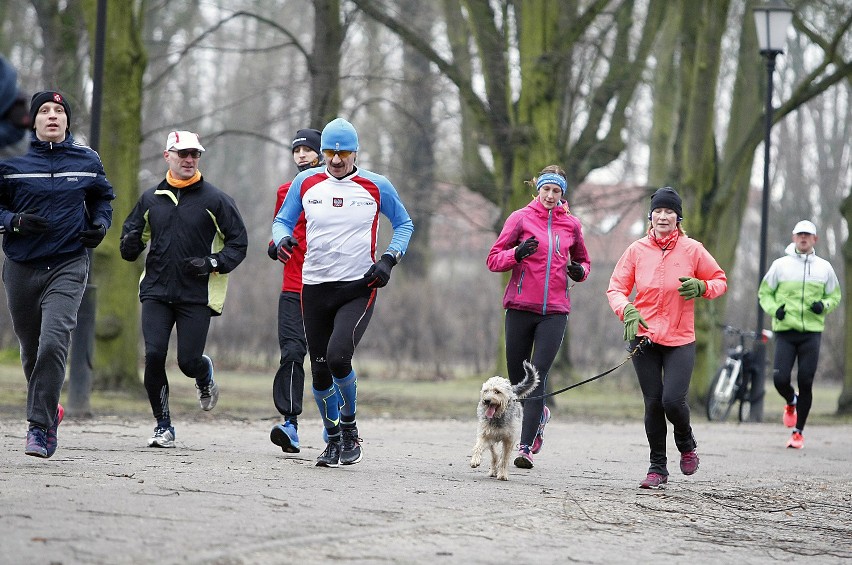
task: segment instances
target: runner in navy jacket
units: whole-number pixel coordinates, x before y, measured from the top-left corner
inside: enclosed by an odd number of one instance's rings
[[[57,446],[57,428],[65,412],[59,402],[64,377],[71,331],[76,327],[78,311],[88,277],[89,256],[85,249],[99,246],[111,224],[113,190],[106,178],[99,156],[90,148],[76,142],[70,132],[70,108],[62,93],[44,90],[34,95],[29,109],[34,131],[29,151],[26,155],[0,161],[0,227],[6,259],[3,266],[3,279],[13,326],[20,343],[21,360],[27,383],[27,417],[29,424],[25,451],[27,455],[46,458],[52,456]]]

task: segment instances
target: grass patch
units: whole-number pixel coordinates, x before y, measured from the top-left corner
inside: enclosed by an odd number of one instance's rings
[[[461,377],[437,381],[385,379],[365,377],[359,380],[358,412],[360,416],[415,419],[452,419],[473,420],[483,378],[479,377]],[[561,420],[641,420],[643,416],[642,396],[631,377],[624,377],[592,382],[555,397],[552,410]],[[270,396],[274,371],[267,373],[217,370],[216,377],[221,389],[220,401],[215,410],[217,415],[239,418],[279,419]],[[93,391],[90,403],[94,415],[117,415],[129,417],[152,417],[141,380],[137,389],[130,391]],[[0,363],[0,415],[24,418],[26,401],[26,383],[18,363]],[[170,407],[175,419],[204,417],[198,406],[193,380],[183,376],[176,367],[170,367]],[[836,416],[840,384],[817,384],[809,424],[852,424],[852,415]],[[768,384],[764,413],[764,422],[779,421],[784,402]],[[314,417],[316,410],[308,382],[303,405],[305,416]],[[702,422],[705,418],[704,407],[693,407],[693,420]],[[67,403],[67,381],[61,400]],[[558,389],[569,383],[554,382],[553,386]],[[729,420],[737,418],[735,408]]]

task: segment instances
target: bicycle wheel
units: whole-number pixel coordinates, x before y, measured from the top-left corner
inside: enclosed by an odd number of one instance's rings
[[[750,421],[751,403],[748,398],[744,398],[740,401],[739,412],[739,422],[746,422]]]
[[[737,390],[736,379],[739,369],[731,365],[726,363],[718,371],[712,382],[708,392],[707,405],[707,418],[711,421],[724,421],[728,416],[735,400]]]

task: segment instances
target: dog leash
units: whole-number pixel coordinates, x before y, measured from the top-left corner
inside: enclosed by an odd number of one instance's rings
[[[553,392],[538,396],[532,397],[527,397],[523,399],[524,401],[545,398],[557,395],[567,391],[598,379],[611,373],[622,366],[634,356],[641,351],[643,347],[651,343],[650,339],[645,335],[630,352],[629,354],[622,362],[606,371],[584,380],[573,384]]]

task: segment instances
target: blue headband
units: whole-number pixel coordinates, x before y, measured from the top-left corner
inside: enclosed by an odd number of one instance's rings
[[[561,189],[562,193],[565,194],[567,190],[567,182],[561,175],[553,173],[545,173],[538,177],[536,183],[536,187],[539,191],[543,185],[548,184],[553,184],[558,185]]]

